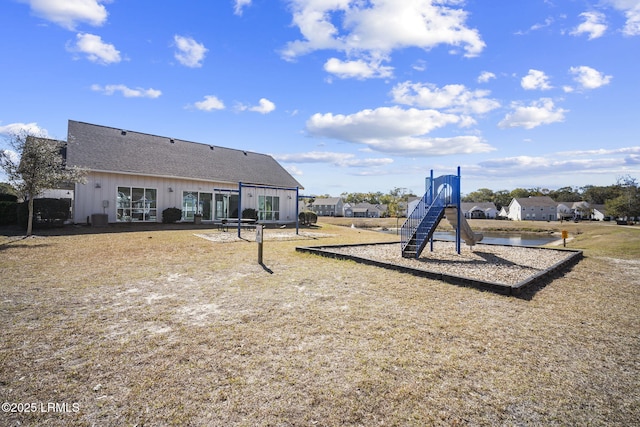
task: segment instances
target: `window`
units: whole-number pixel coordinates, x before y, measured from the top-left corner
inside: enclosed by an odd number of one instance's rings
[[[120,222],[157,221],[157,189],[129,187],[118,187],[116,220]]]
[[[279,197],[275,196],[258,196],[258,219],[266,221],[275,221],[279,220]]]
[[[217,192],[215,195],[215,219],[239,218],[238,213],[238,205],[239,197],[237,192],[225,191],[227,192]]]
[[[202,215],[202,220],[213,220],[212,216],[213,194],[211,193],[192,191],[184,191],[183,194],[182,210],[183,214],[182,220],[187,221],[193,221],[195,213]]]

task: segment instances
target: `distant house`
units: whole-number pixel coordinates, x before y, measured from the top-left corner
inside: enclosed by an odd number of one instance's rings
[[[319,216],[344,216],[344,203],[341,197],[331,197],[327,198],[316,198],[313,204],[311,209]]]
[[[507,219],[509,213],[508,206],[502,206],[497,216],[499,218],[503,219]]]
[[[66,161],[69,166],[77,166],[88,170],[86,184],[76,184],[74,191],[74,222],[81,223],[94,214],[106,214],[110,223],[133,222],[161,222],[163,209],[174,207],[182,209],[182,221],[193,221],[197,213],[205,221],[240,217],[245,209],[255,209],[260,221],[266,223],[296,222],[298,189],[303,188],[278,162],[268,155],[182,140],[69,120]]]
[[[557,214],[557,219],[560,220],[566,220],[573,219],[574,213],[571,207],[564,203],[558,203],[556,210]]]
[[[414,211],[416,207],[419,203],[421,201],[422,197],[409,197],[408,199],[407,214],[407,218]]]
[[[472,219],[495,219],[499,213],[494,203],[492,202],[482,202],[478,203],[470,202],[461,202],[461,208],[462,212],[465,218]]]
[[[410,211],[410,206],[411,200],[415,198],[413,197],[409,197],[407,201],[400,201],[398,202],[397,215],[400,217],[406,217],[409,215]]]
[[[590,220],[603,220],[606,218],[604,205],[590,205],[587,201],[571,202],[570,207],[563,203],[558,203],[558,219],[573,220],[579,220],[583,219]]]
[[[510,202],[508,209],[508,218],[512,220],[518,220],[549,221],[557,219],[557,203],[547,196],[535,196],[537,197],[515,198]]]
[[[369,203],[364,202],[362,203],[352,204],[348,204],[345,208],[345,216],[350,217],[373,218],[379,218],[385,216],[387,212],[387,205],[376,205]]]
[[[574,202],[572,205],[572,210],[575,219],[591,219],[592,210],[588,202],[584,201]]]
[[[593,204],[595,205],[591,205],[592,212],[591,215],[591,219],[599,221],[603,221],[609,217],[606,214],[605,205],[599,205]]]

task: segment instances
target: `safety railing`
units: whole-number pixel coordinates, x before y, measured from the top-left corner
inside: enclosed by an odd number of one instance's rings
[[[430,178],[427,179],[427,188],[425,193],[414,209],[409,215],[402,227],[400,232],[401,238],[401,250],[404,251],[414,238],[433,225],[424,219],[431,214],[436,217],[446,206],[459,204],[459,176],[453,175],[444,175],[434,179]],[[415,242],[417,247],[423,247],[424,241]],[[425,236],[425,240],[431,236]]]

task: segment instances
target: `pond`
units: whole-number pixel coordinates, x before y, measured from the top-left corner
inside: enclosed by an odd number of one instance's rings
[[[541,246],[552,242],[558,240],[558,238],[554,236],[534,233],[510,233],[488,232],[482,232],[484,237],[481,243],[487,244],[521,246]],[[434,233],[434,238],[442,240],[455,241],[455,234],[454,230],[449,232],[438,232]]]
[[[479,243],[501,245],[524,246],[540,246],[559,240],[559,238],[554,236],[544,234],[532,233],[514,233],[492,232],[482,232],[484,239]],[[434,233],[435,240],[455,241],[455,231],[438,231]],[[384,231],[385,233],[396,234],[396,230],[394,229]]]

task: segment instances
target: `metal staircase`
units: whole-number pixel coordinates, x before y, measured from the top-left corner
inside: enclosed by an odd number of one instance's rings
[[[418,258],[428,242],[432,241],[433,234],[445,214],[445,207],[454,205],[459,208],[460,198],[460,192],[459,183],[460,179],[459,175],[447,175],[441,176],[435,179],[432,176],[427,179],[427,189],[424,195],[415,208],[408,217],[401,229],[401,244],[402,256],[406,258]]]

